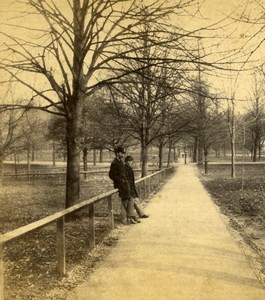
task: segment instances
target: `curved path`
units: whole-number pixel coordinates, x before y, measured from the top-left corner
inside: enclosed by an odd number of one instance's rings
[[[259,282],[245,257],[234,241],[221,218],[218,210],[203,187],[196,175],[196,167],[192,165],[180,165],[176,173],[151,200],[145,210],[150,215],[149,219],[144,219],[141,224],[131,225],[128,232],[123,236],[107,258],[95,272],[66,299],[70,300],[182,300],[265,300],[265,290]]]

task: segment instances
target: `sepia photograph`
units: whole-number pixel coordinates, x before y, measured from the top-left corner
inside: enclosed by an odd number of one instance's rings
[[[250,300],[265,300],[265,2],[261,0],[1,0],[0,13],[0,300]]]

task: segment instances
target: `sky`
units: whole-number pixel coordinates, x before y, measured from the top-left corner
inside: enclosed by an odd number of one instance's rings
[[[204,0],[206,1],[201,1],[200,14],[193,18],[187,18],[187,22],[185,23],[185,27],[191,29],[205,27],[218,21],[233,13],[242,11],[242,4],[247,0]],[[203,42],[203,46],[209,51],[209,49],[213,52],[210,57],[212,59],[219,59],[223,57],[216,52],[227,51],[232,52],[235,47],[240,48],[240,46],[247,42],[252,33],[242,25],[235,25],[235,23],[225,27],[222,31],[218,30],[211,32],[214,37]],[[227,96],[236,90],[236,96],[238,99],[242,99],[248,95],[251,88],[251,79],[249,73],[245,72],[241,72],[239,77],[237,73],[225,73],[217,71],[214,77],[205,76],[214,89],[224,90]],[[13,2],[17,3],[17,1],[11,0],[1,0],[0,17],[0,31],[7,33],[18,32],[17,27],[9,27],[4,24],[8,21],[11,22],[18,22],[18,20],[14,18],[17,14],[12,5]],[[39,18],[28,18],[24,21],[23,25],[32,27],[33,28],[39,26]],[[259,62],[263,59],[264,45],[251,57],[256,59],[260,58]],[[19,34],[21,37],[26,36],[27,30],[19,29]],[[228,39],[218,38],[226,35],[231,32],[230,38]],[[2,74],[0,70],[0,83],[3,79]],[[179,2],[176,0],[168,0],[172,3]],[[229,20],[223,22],[227,24],[232,21],[230,18]],[[56,0],[55,2],[60,1],[57,3],[62,3],[62,0]],[[239,106],[244,105],[239,102]],[[3,36],[0,40],[4,41]],[[149,2],[153,0],[145,0]]]
[[[254,34],[257,28],[256,26],[251,26],[238,22],[231,22],[235,16],[240,16],[245,8],[245,4],[252,1],[236,0],[206,0],[202,5],[200,10],[202,18],[195,20],[196,26],[203,26],[207,24],[211,24],[228,16],[229,18],[223,24],[230,24],[222,30],[216,30],[213,36],[224,36],[229,35],[230,38],[220,39],[218,47],[213,47],[213,44],[218,43],[218,38],[210,39],[204,43],[205,48],[215,49],[216,52],[227,51],[232,54],[237,52],[237,61],[244,62],[248,56],[249,51],[255,47],[264,36],[264,31],[263,35],[255,36]],[[249,58],[248,64],[244,65],[241,63],[237,65],[232,65],[236,60],[236,58],[232,59],[231,68],[238,69],[242,68],[242,72],[235,71],[227,72],[216,72],[216,77],[206,78],[218,90],[223,90],[228,97],[235,94],[237,110],[241,112],[249,107],[249,103],[244,100],[250,97],[254,79],[253,72],[256,73],[253,69],[249,70],[251,68],[259,66],[265,61],[265,42]],[[255,14],[258,9],[257,5],[252,5],[251,11]],[[233,51],[235,49],[241,49],[238,51]],[[220,57],[220,53],[216,56]]]

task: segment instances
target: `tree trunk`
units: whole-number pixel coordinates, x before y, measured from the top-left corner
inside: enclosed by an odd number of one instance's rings
[[[193,147],[190,146],[189,149],[189,158],[191,158],[193,154]]]
[[[162,169],[163,167],[163,145],[164,144],[160,143],[159,148],[159,169]]]
[[[148,170],[148,148],[145,142],[145,141],[141,143],[141,158],[142,166],[141,177],[143,177],[147,176]]]
[[[81,147],[80,138],[82,114],[86,97],[85,92],[87,83],[85,80],[83,68],[84,66],[84,48],[86,42],[84,38],[84,22],[85,18],[83,17],[81,4],[79,0],[74,0],[72,9],[73,13],[73,32],[74,36],[73,41],[73,56],[72,79],[72,91],[71,95],[65,92],[64,97],[68,97],[64,100],[67,104],[67,126],[66,130],[67,150],[67,167],[66,190],[66,199],[65,206],[67,208],[79,202],[80,184],[80,151]],[[65,90],[64,85],[63,88]]]
[[[204,152],[204,166],[205,174],[208,174],[208,149],[205,149]]]
[[[66,201],[65,206],[67,208],[79,202],[80,184],[80,153],[79,132],[80,126],[81,112],[76,111],[75,115],[70,119],[68,120],[67,129],[67,167],[66,190]]]
[[[196,163],[197,161],[197,157],[198,143],[198,137],[195,137],[194,139],[193,154],[193,162]]]
[[[85,173],[84,172],[84,177],[85,181],[87,179],[87,175],[86,171],[88,170],[88,157],[87,159],[88,155],[88,151],[87,147],[84,147],[83,150],[83,169]]]
[[[226,155],[226,145],[224,143],[223,148],[223,156],[225,159]]]
[[[31,161],[34,162],[35,160],[35,149],[34,144],[32,144],[31,151]]]
[[[258,158],[260,162],[261,160],[261,154],[262,148],[262,144],[260,143],[258,147]]]
[[[204,145],[203,144],[203,140],[202,136],[201,136],[198,141],[198,164],[203,164],[203,149]]]
[[[31,157],[30,153],[31,153],[30,145],[28,143],[27,152],[27,173],[29,174],[31,170],[31,163],[30,159]]]
[[[253,162],[256,162],[257,160],[258,145],[258,144],[257,140],[254,141],[253,150]]]
[[[99,160],[101,164],[103,161],[103,149],[100,149],[100,155]]]
[[[230,137],[231,155],[231,178],[235,178],[235,123],[234,102],[232,102],[232,107],[229,107],[228,110],[228,125]]]
[[[235,178],[235,142],[233,137],[231,140],[231,178]]]
[[[56,155],[55,144],[55,140],[53,140],[52,143],[52,149],[53,153],[52,154],[53,162],[53,166],[56,166]]]
[[[147,176],[148,168],[148,152],[146,147],[144,148],[142,148],[142,170],[141,177],[143,177]]]
[[[169,145],[168,156],[167,163],[167,167],[171,166],[170,165],[171,151],[172,147],[171,149],[171,145]]]
[[[17,167],[18,161],[18,156],[15,150],[14,155],[14,162],[15,174],[19,173],[18,172],[18,165]]]
[[[97,154],[96,149],[93,149],[93,165],[96,166],[96,162]]]
[[[87,159],[88,155],[88,150],[87,148],[83,148],[83,167],[84,171],[87,171],[88,169],[88,157]]]
[[[4,155],[4,151],[1,139],[1,131],[0,133],[0,188],[3,184],[3,167]]]

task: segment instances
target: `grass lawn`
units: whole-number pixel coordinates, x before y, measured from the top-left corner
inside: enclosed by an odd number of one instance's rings
[[[95,267],[105,256],[111,248],[117,241],[118,237],[126,228],[121,226],[117,221],[113,234],[109,235],[106,213],[107,202],[101,201],[95,205],[96,223],[96,242],[102,245],[89,252],[88,220],[86,211],[80,212],[80,220],[66,224],[66,256],[68,276],[64,278],[59,278],[56,269],[55,234],[55,224],[48,226],[9,243],[4,247],[5,265],[5,295],[7,300],[19,299],[24,300],[64,300],[68,290],[74,287],[81,282],[82,278],[92,272]],[[236,166],[236,179],[230,179],[230,167],[226,165],[209,165],[209,175],[203,175],[203,169],[199,169],[202,182],[211,195],[223,214],[236,217],[249,235],[265,254],[265,182],[264,178],[265,172],[265,165],[258,164],[254,165],[248,165],[244,166],[244,173],[240,164]],[[64,208],[64,199],[65,187],[61,185],[56,185],[39,182],[35,185],[25,184],[7,184],[1,189],[0,196],[0,233],[4,233],[47,216]],[[112,188],[111,181],[93,178],[81,186],[81,201]],[[120,202],[118,198],[114,201],[114,212],[117,220],[118,217]],[[264,275],[265,273],[265,261],[264,263]]]
[[[231,213],[238,216],[252,217],[259,216],[265,217],[265,165],[258,164],[256,165],[245,165],[243,169],[241,165],[236,165],[236,178],[232,179],[230,176],[230,165],[209,165],[209,172],[207,175],[203,175],[203,171],[201,168],[201,172],[204,184],[207,189],[214,198],[216,202],[220,207],[223,213]]]
[[[120,199],[115,195],[113,208],[115,221],[115,229],[110,233],[108,225],[107,201],[102,200],[95,203],[95,227],[96,247],[92,251],[89,247],[89,230],[88,209],[80,210],[75,221],[67,222],[65,227],[66,243],[66,255],[67,277],[60,278],[56,269],[56,225],[52,223],[48,226],[32,232],[4,245],[5,289],[5,300],[12,300],[16,299],[25,300],[61,300],[65,299],[69,290],[81,283],[83,278],[90,274],[109,252],[113,245],[115,245],[119,237],[128,228],[119,222],[120,204]],[[0,205],[1,209],[0,220],[0,234],[2,234],[45,217],[59,211],[64,208],[65,186],[61,184],[56,184],[57,181],[38,180],[33,184],[18,182],[5,183],[0,192]],[[80,201],[85,200],[104,192],[113,189],[112,181],[101,174],[90,176],[87,182],[81,182]],[[149,201],[145,198],[144,202]]]
[[[86,269],[79,269],[83,271],[72,272],[74,277],[70,276],[63,278],[59,278],[56,268],[56,256],[55,241],[56,237],[55,224],[39,229],[8,243],[4,247],[5,287],[5,299],[9,300],[18,299],[22,300],[39,299],[55,299],[57,300],[64,299],[68,289],[77,284],[79,280],[83,277],[85,273],[91,272],[98,261],[107,253],[110,246],[116,243],[117,238],[109,236],[107,209],[107,201],[100,201],[95,204],[96,240],[96,244],[103,243],[103,247],[91,253],[89,247],[88,213],[85,209],[80,211],[79,216],[81,218],[73,222],[66,223],[66,252],[67,272],[73,270],[85,263]],[[64,205],[65,185],[39,184],[34,185],[28,184],[16,184],[6,184],[1,188],[0,197],[0,205],[1,209],[0,220],[0,233],[2,234],[52,214],[63,209]],[[110,181],[99,179],[97,180],[91,180],[81,185],[81,192],[80,201],[85,200],[113,188]],[[114,201],[114,209],[115,217],[117,220],[120,206],[120,201],[117,197]],[[116,222],[116,227],[119,227]]]
[[[220,207],[220,211],[230,219],[230,225],[242,236],[244,243],[253,249],[255,258],[257,262],[258,270],[261,280],[265,286],[265,179],[265,164],[249,164],[244,166],[240,165],[236,165],[236,178],[232,179],[231,176],[231,170],[229,165],[209,165],[209,173],[205,175],[202,167],[200,169],[202,182],[212,197],[216,204]]]

